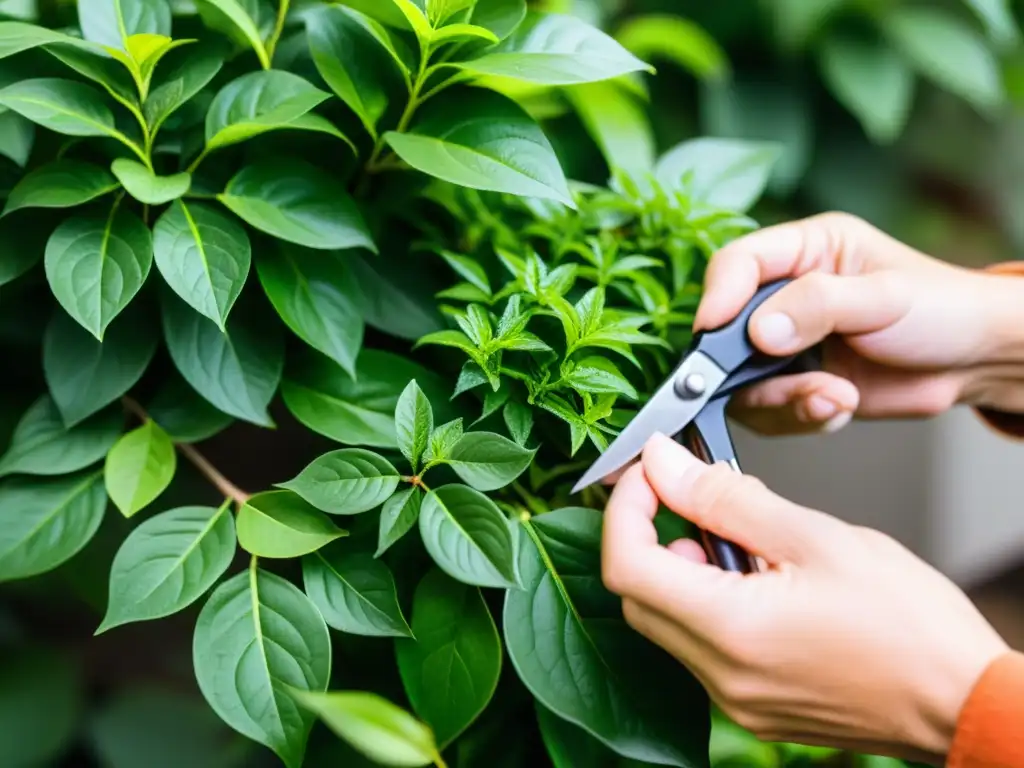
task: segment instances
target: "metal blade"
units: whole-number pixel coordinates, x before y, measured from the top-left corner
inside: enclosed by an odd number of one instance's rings
[[[728,375],[712,359],[697,351],[683,362],[587,471],[572,490],[573,494],[621,469],[640,454],[649,438],[658,431],[671,437],[677,433],[697,415],[726,379]]]

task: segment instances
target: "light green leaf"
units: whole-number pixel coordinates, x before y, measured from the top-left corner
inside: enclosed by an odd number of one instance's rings
[[[461,62],[459,67],[476,74],[511,78],[544,85],[569,85],[599,81],[642,70],[653,72],[653,68],[641,61],[605,33],[574,16],[533,12],[503,42],[480,57]]]
[[[348,534],[337,526],[325,515],[291,491],[280,490],[260,493],[251,497],[240,509],[237,522],[237,535],[240,546],[251,554],[266,558],[296,558],[312,553],[329,543]]]
[[[418,117],[409,133],[387,132],[384,137],[399,157],[415,169],[460,186],[559,201],[576,208],[557,157],[542,130],[515,102],[493,91],[454,87],[432,99],[417,113]]]
[[[89,543],[101,524],[106,506],[106,499],[100,473],[80,473],[57,478],[13,478],[0,485],[0,582],[24,579],[51,571],[69,560]]]
[[[111,170],[130,195],[140,202],[152,205],[160,205],[181,197],[189,190],[191,183],[191,174],[184,172],[166,176],[158,176],[137,161],[125,158],[118,158],[111,164]]]
[[[82,42],[66,34],[29,23],[18,21],[1,21],[0,26],[0,59],[9,57],[26,50],[53,43],[71,43],[79,46]]]
[[[125,316],[111,326],[103,342],[98,341],[65,313],[59,309],[54,314],[43,336],[43,369],[48,388],[66,426],[73,427],[118,399],[139,381],[154,356],[159,339],[154,327],[139,317]]]
[[[774,18],[773,32],[778,38],[782,47],[790,51],[802,48],[829,22],[832,17],[846,5],[847,0],[774,0],[767,7]]]
[[[121,437],[107,455],[105,466],[105,483],[108,496],[127,519],[156,500],[164,491],[173,479],[177,466],[174,446],[167,434],[150,419],[144,424]]]
[[[148,276],[153,260],[152,238],[149,230],[136,214],[115,204],[106,218],[89,215],[81,215],[68,218],[53,231],[47,243],[44,258],[45,272],[53,294],[66,312],[101,342],[107,327],[125,308],[138,292]]]
[[[178,200],[169,207],[156,222],[153,233],[153,249],[156,266],[167,283],[189,306],[224,330],[229,315],[247,279],[251,264],[251,245],[245,230],[234,220],[206,204]]]
[[[730,70],[727,55],[712,36],[701,27],[688,19],[669,14],[645,14],[631,17],[617,29],[615,37],[620,44],[641,59],[664,58],[686,69],[701,79],[719,79],[728,75]]]
[[[684,141],[658,159],[655,170],[657,179],[664,187],[686,191],[690,194],[694,203],[741,213],[747,211],[761,195],[767,185],[773,166],[781,153],[778,147],[769,143],[707,137]]]
[[[439,27],[447,21],[454,15],[468,9],[472,8],[475,4],[477,0],[427,0],[419,5],[424,5],[428,19],[434,27]]]
[[[37,168],[22,177],[9,193],[2,215],[6,215],[16,210],[29,207],[56,208],[74,207],[106,194],[118,188],[117,180],[103,167],[87,162],[67,159],[58,159]]]
[[[415,768],[432,764],[439,755],[430,729],[396,705],[374,693],[358,692],[307,693],[293,691],[292,695],[301,705],[321,718],[330,729],[364,755],[379,764],[401,768]]]
[[[224,57],[216,46],[204,44],[177,61],[174,66],[159,79],[159,83],[150,92],[142,109],[150,129],[151,135],[155,137],[160,128],[169,117],[183,105],[189,101],[217,75],[224,63]]]
[[[494,695],[501,672],[502,660],[501,642],[494,622],[479,588],[460,583],[436,568],[427,572],[416,589],[412,610],[414,639],[399,640],[395,645],[398,666],[406,692],[416,714],[430,725],[441,749],[450,744],[478,718]]]
[[[621,601],[604,589],[601,578],[601,512],[591,509],[565,508],[522,522],[526,534],[518,556],[524,589],[506,592],[503,625],[508,654],[522,682],[541,703],[560,717],[580,727],[624,757],[664,765],[684,767],[707,764],[710,723],[706,693],[681,664],[628,627],[621,616]]]
[[[33,402],[18,421],[7,450],[0,459],[0,477],[15,474],[42,475],[60,475],[78,471],[101,461],[120,435],[124,417],[119,407],[113,406],[93,415],[70,429],[65,427],[56,404],[49,395],[44,395]]]
[[[472,11],[470,19],[473,24],[487,28],[500,39],[505,39],[523,22],[527,14],[527,5],[526,0],[478,0]]]
[[[487,28],[469,24],[450,24],[433,31],[430,39],[433,46],[440,46],[452,42],[472,40],[478,41],[482,40],[489,43],[500,43],[499,38]]]
[[[74,81],[55,78],[39,78],[18,81],[0,90],[0,106],[5,107],[46,128],[62,134],[74,136],[118,136],[113,115],[107,106],[101,93],[92,86]]]
[[[971,8],[983,24],[990,38],[1001,48],[1008,48],[1019,42],[1021,37],[1020,29],[1015,19],[1009,0],[965,0],[966,4]]]
[[[97,635],[121,625],[166,617],[185,609],[205,594],[230,566],[235,552],[235,526],[226,502],[221,508],[190,506],[172,509],[145,520],[128,535],[115,556],[111,568],[108,605],[105,617],[96,631]]]
[[[297,493],[315,507],[331,514],[355,515],[368,511],[381,504],[396,490],[401,475],[386,459],[366,449],[348,448],[329,452],[314,460],[293,479],[277,486]]]
[[[191,309],[175,297],[165,294],[161,303],[164,333],[168,351],[177,369],[191,386],[210,403],[222,411],[242,420],[265,427],[273,427],[273,422],[267,409],[276,391],[283,369],[284,341],[277,325],[255,315],[247,317],[236,312],[224,333],[214,323]]]
[[[398,440],[398,446],[415,471],[419,469],[420,460],[427,447],[434,424],[431,404],[415,380],[411,380],[400,397],[395,412],[395,423]]]
[[[402,85],[401,63],[390,42],[386,31],[373,19],[343,6],[335,5],[322,7],[305,18],[310,51],[317,69],[328,85],[353,111],[373,138],[377,137],[377,125],[387,108],[390,94]]]
[[[124,52],[128,51],[127,39],[131,36],[143,33],[171,36],[171,8],[167,0],[77,0],[79,25],[86,40]]]
[[[490,499],[474,489],[459,484],[449,484],[428,493],[422,504],[419,517],[419,528],[425,547],[437,565],[449,575],[466,584],[479,586],[511,589],[519,586],[519,579],[516,569],[516,539],[508,521],[499,508]]]
[[[417,487],[411,487],[394,493],[382,506],[379,522],[378,547],[373,557],[379,557],[396,542],[404,536],[417,523],[422,501],[422,495]]]
[[[338,542],[303,558],[302,563],[303,578],[306,593],[322,613],[328,625],[342,632],[373,637],[410,637],[412,633],[402,613],[399,605],[394,577],[384,562],[366,553],[344,546],[347,542]]]
[[[0,114],[0,154],[8,158],[18,166],[24,168],[28,161],[35,140],[35,124],[15,112],[7,111]]]
[[[301,768],[314,718],[294,703],[295,690],[324,692],[330,680],[332,652],[329,632],[319,611],[299,589],[281,577],[258,568],[254,557],[248,571],[238,574],[217,588],[204,606],[197,621],[193,645],[193,658],[198,685],[210,706],[231,728],[274,751],[287,768]]]
[[[175,443],[188,443],[199,442],[213,436],[227,427],[234,421],[233,417],[217,409],[203,398],[176,373],[171,373],[145,409],[151,418],[162,427]]]
[[[910,61],[920,74],[983,111],[989,112],[1001,104],[1005,96],[997,59],[979,34],[950,14],[938,8],[906,6],[888,8],[880,22],[896,48]]]
[[[377,250],[361,213],[342,182],[319,168],[298,159],[266,158],[244,168],[230,180],[224,193],[217,196],[222,203],[253,227],[280,239],[315,249],[331,250],[353,248],[365,248],[373,252]]]
[[[410,0],[390,0],[403,15],[408,26],[415,34],[422,48],[428,45],[434,31],[425,14],[421,3]]]
[[[209,14],[212,8],[216,21],[214,26],[222,28],[234,27],[249,44],[257,56],[265,72],[270,70],[270,59],[263,41],[263,36],[253,17],[238,0],[202,0],[200,11]]]
[[[257,261],[257,269],[263,288],[281,319],[301,339],[339,364],[350,375],[355,376],[356,358],[362,345],[364,330],[362,317],[357,308],[356,287],[343,259],[332,253],[327,254],[302,248],[282,246],[265,250]]]
[[[647,115],[633,94],[615,80],[579,85],[568,88],[564,91],[591,137],[595,140],[610,168],[621,169],[631,172],[649,172],[654,166],[656,146],[653,130]]]
[[[447,416],[454,413],[454,408],[448,405],[449,385],[441,376],[400,355],[364,348],[357,358],[354,378],[326,357],[309,350],[289,358],[289,364],[281,390],[285,404],[294,416],[308,428],[340,443],[383,448],[397,448],[394,413],[399,398],[408,381],[416,379],[428,394],[430,399],[439,403],[439,411]]]
[[[479,491],[490,491],[499,489],[509,484],[527,468],[533,459],[537,449],[530,450],[497,434],[485,432],[469,432],[462,435],[447,455],[446,460],[462,480]]]

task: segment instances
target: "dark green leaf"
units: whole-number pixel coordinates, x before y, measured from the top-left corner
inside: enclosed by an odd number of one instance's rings
[[[121,51],[128,51],[127,38],[137,34],[155,34],[171,36],[171,8],[167,0],[77,0],[79,24],[85,39]]]
[[[395,412],[395,424],[399,447],[402,453],[410,463],[414,471],[418,470],[420,460],[427,447],[433,427],[433,411],[429,401],[415,380],[411,380],[400,397]]]
[[[328,625],[340,631],[360,635],[382,637],[408,637],[412,634],[399,606],[394,578],[385,563],[369,554],[341,546],[331,545],[302,559],[303,578],[306,593],[322,613]]]
[[[656,166],[657,180],[667,188],[682,190],[690,195],[693,203],[733,211],[738,213],[747,211],[764,191],[780,151],[775,145],[757,142],[706,137],[687,141],[677,146],[661,157]]]
[[[684,767],[707,765],[710,720],[706,695],[681,664],[631,630],[621,617],[621,601],[603,588],[601,577],[601,513],[593,509],[565,508],[536,517],[522,524],[526,534],[519,553],[519,567],[525,589],[506,592],[503,624],[508,654],[524,684],[545,707],[586,731],[623,756],[654,763]],[[546,631],[551,627],[560,627],[558,632]]]
[[[70,80],[51,78],[19,80],[0,91],[0,105],[12,110],[32,121],[58,133],[74,136],[113,136],[116,132],[114,118],[107,106],[101,93],[92,86]]]
[[[49,232],[41,218],[40,211],[29,211],[25,213],[0,219],[0,286],[10,283],[28,272],[43,259]]]
[[[653,167],[656,148],[654,133],[644,106],[618,79],[574,86],[564,91],[592,137],[600,148],[609,167],[638,173],[647,172]]]
[[[66,312],[101,342],[107,327],[113,319],[121,313],[138,292],[148,276],[153,260],[153,246],[150,231],[136,214],[115,204],[106,218],[88,215],[75,216],[67,219],[53,231],[47,243],[44,260],[46,275],[52,291]]]
[[[182,172],[167,176],[158,176],[137,161],[125,158],[118,158],[111,164],[111,170],[131,196],[142,203],[153,205],[160,205],[181,197],[189,190],[191,183],[191,174]]]
[[[89,543],[101,524],[107,502],[100,473],[80,473],[57,478],[13,478],[0,485],[0,582],[23,579],[50,571],[69,560]]]
[[[17,423],[7,451],[0,459],[0,476],[15,474],[42,475],[62,475],[80,470],[101,461],[120,435],[123,422],[123,414],[118,406],[112,406],[97,413],[69,429],[65,427],[57,406],[49,395],[42,395],[28,408]]]
[[[167,348],[176,367],[188,383],[212,405],[236,418],[262,426],[274,426],[267,409],[279,384],[283,368],[284,344],[276,324],[264,324],[254,317],[239,316],[236,311],[225,333],[209,320],[191,309],[175,297],[165,293],[161,302],[164,332]]]
[[[210,706],[233,729],[273,750],[288,768],[301,768],[313,717],[296,704],[288,688],[319,692],[327,689],[331,671],[331,643],[328,629],[318,610],[302,592],[284,578],[257,568],[255,557],[247,572],[240,573],[218,587],[203,608],[197,621],[193,646],[193,660],[200,689]],[[254,701],[261,702],[257,708],[249,705]]]
[[[250,225],[277,238],[315,249],[334,250],[352,248],[365,248],[376,253],[376,248],[361,213],[341,182],[327,173],[304,161],[270,157],[247,166],[230,180],[224,193],[217,196],[220,201]]]
[[[571,207],[575,206],[557,157],[544,133],[522,108],[506,97],[489,90],[454,87],[426,103],[408,133],[387,132],[384,137],[399,157],[415,169],[460,186],[559,201]]]
[[[425,462],[442,461],[447,459],[455,445],[463,435],[463,423],[460,417],[437,426],[431,434],[427,450],[423,457]]]
[[[122,103],[135,103],[138,87],[132,79],[127,68],[102,49],[94,46],[86,47],[76,40],[72,43],[48,45],[45,50],[54,57],[76,72],[104,87],[111,96]]]
[[[34,143],[35,135],[35,124],[17,113],[8,111],[0,115],[0,154],[7,157],[21,168],[27,164]]]
[[[494,695],[501,672],[502,658],[501,642],[493,620],[479,588],[459,583],[439,569],[432,569],[423,577],[416,590],[412,610],[414,639],[396,641],[396,656],[404,687],[415,712],[431,727],[442,750],[476,720]]]
[[[466,584],[479,586],[511,589],[518,586],[519,579],[516,568],[516,537],[506,517],[492,501],[481,493],[466,486],[454,484],[441,487],[427,494],[420,511],[419,529],[427,550],[437,565],[449,575]]]
[[[485,432],[468,432],[461,436],[448,453],[446,460],[463,481],[477,490],[490,491],[499,489],[509,484],[527,468],[535,455],[536,449],[530,450],[497,434]]]
[[[565,382],[578,391],[594,394],[621,394],[635,400],[638,396],[636,389],[607,358],[594,356],[586,358],[571,366],[571,370],[565,377]]]
[[[500,39],[506,38],[517,28],[527,15],[527,5],[526,0],[478,0],[470,17],[473,24],[489,29],[493,33]]]
[[[199,442],[213,436],[224,429],[233,422],[233,417],[217,409],[204,399],[179,376],[171,373],[145,409],[151,418],[162,427],[176,443],[188,443]]]
[[[156,352],[158,338],[152,326],[136,317],[124,317],[112,325],[103,342],[98,341],[65,313],[57,310],[43,335],[43,369],[48,388],[66,426],[72,427],[118,399],[139,381]]]
[[[202,203],[177,201],[167,209],[154,225],[153,248],[156,265],[169,286],[195,310],[224,329],[228,316],[246,281],[251,266],[251,245],[245,230],[235,221],[218,210]]]
[[[180,58],[175,67],[159,79],[159,84],[151,90],[143,109],[145,117],[154,136],[163,124],[174,112],[191,99],[215,77],[223,65],[223,57],[217,47],[205,44],[194,51],[188,51],[188,55]]]
[[[105,483],[108,496],[125,517],[130,517],[156,500],[166,489],[174,477],[177,457],[173,444],[165,432],[149,419],[142,425],[121,437],[107,454],[105,466]]]
[[[144,521],[128,535],[115,556],[111,568],[108,608],[96,635],[128,623],[153,620],[171,615],[191,605],[210,589],[229,567],[235,553],[235,527],[228,505],[224,504],[221,508],[190,506],[168,510]]]
[[[335,254],[309,250],[303,248],[282,246],[264,251],[256,261],[259,278],[268,297],[282,320],[299,338],[337,363],[351,375],[355,375],[356,359],[363,341],[364,325],[357,308],[356,288],[343,259]]]
[[[518,444],[525,447],[533,425],[533,414],[530,406],[514,401],[509,401],[503,409],[503,418],[511,436]]]
[[[260,493],[251,497],[239,510],[237,524],[237,535],[240,546],[251,554],[265,558],[295,558],[312,553],[334,540],[346,536],[347,532],[337,527],[329,518],[291,491],[281,490]]]
[[[278,484],[282,488],[293,491],[317,508],[332,514],[354,515],[368,511],[381,504],[395,491],[401,477],[397,470],[385,459],[366,449],[350,448],[331,451],[321,456],[308,465],[300,474],[290,481]]]
[[[100,166],[87,162],[65,159],[59,159],[39,167],[22,177],[9,194],[3,212],[4,216],[21,208],[33,207],[56,208],[74,207],[106,194],[118,188],[117,180],[106,170]]]
[[[392,545],[406,534],[417,523],[423,496],[417,487],[412,487],[394,493],[383,505],[380,515],[379,523],[378,546],[374,556],[379,557]]]
[[[431,290],[421,279],[424,275],[420,269],[408,269],[406,264],[395,265],[393,257],[389,253],[386,266],[379,260],[364,258],[356,253],[345,257],[359,286],[360,310],[367,324],[384,332],[408,340],[416,339],[425,333],[442,328],[443,324]]]

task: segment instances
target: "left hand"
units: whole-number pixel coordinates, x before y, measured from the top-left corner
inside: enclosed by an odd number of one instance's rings
[[[952,744],[959,712],[980,675],[1008,647],[963,594],[948,580],[889,537],[781,499],[752,477],[701,462],[675,442],[659,434],[648,443],[641,461],[624,472],[607,504],[603,537],[603,577],[608,588],[623,598],[624,615],[632,627],[685,663],[727,715],[765,741],[796,742],[941,763]],[[698,543],[685,539],[662,548],[652,521],[661,501],[666,507],[764,559],[770,568],[746,576],[708,565]]]

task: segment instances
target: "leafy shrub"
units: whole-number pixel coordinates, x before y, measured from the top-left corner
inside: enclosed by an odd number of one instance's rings
[[[76,17],[0,22],[2,150],[9,160],[0,230],[5,356],[17,364],[6,382],[8,401],[21,403],[0,463],[0,581],[30,580],[80,561],[99,532],[130,521],[110,565],[107,598],[97,635],[194,610],[194,677],[209,706],[229,727],[298,768],[317,718],[368,758],[389,765],[469,765],[501,758],[528,765],[541,741],[554,764],[707,765],[711,719],[706,695],[683,667],[628,629],[598,574],[603,488],[570,499],[568,488],[670,369],[688,340],[706,257],[755,223],[746,214],[765,188],[778,151],[772,144],[694,138],[654,157],[645,138],[593,106],[641,85],[650,65],[577,16],[528,11],[524,0],[354,0],[339,4],[214,0],[79,0]],[[606,185],[570,181],[545,130],[540,95],[552,87],[578,107],[612,168]],[[282,439],[261,487],[241,489],[196,444],[228,440],[244,453],[249,435],[290,427],[303,434],[302,456]],[[674,516],[660,516],[659,529],[667,540],[686,530]],[[510,718],[519,723],[517,746],[502,735]],[[353,646],[375,661],[353,670]],[[188,466],[210,483],[197,489]]]

